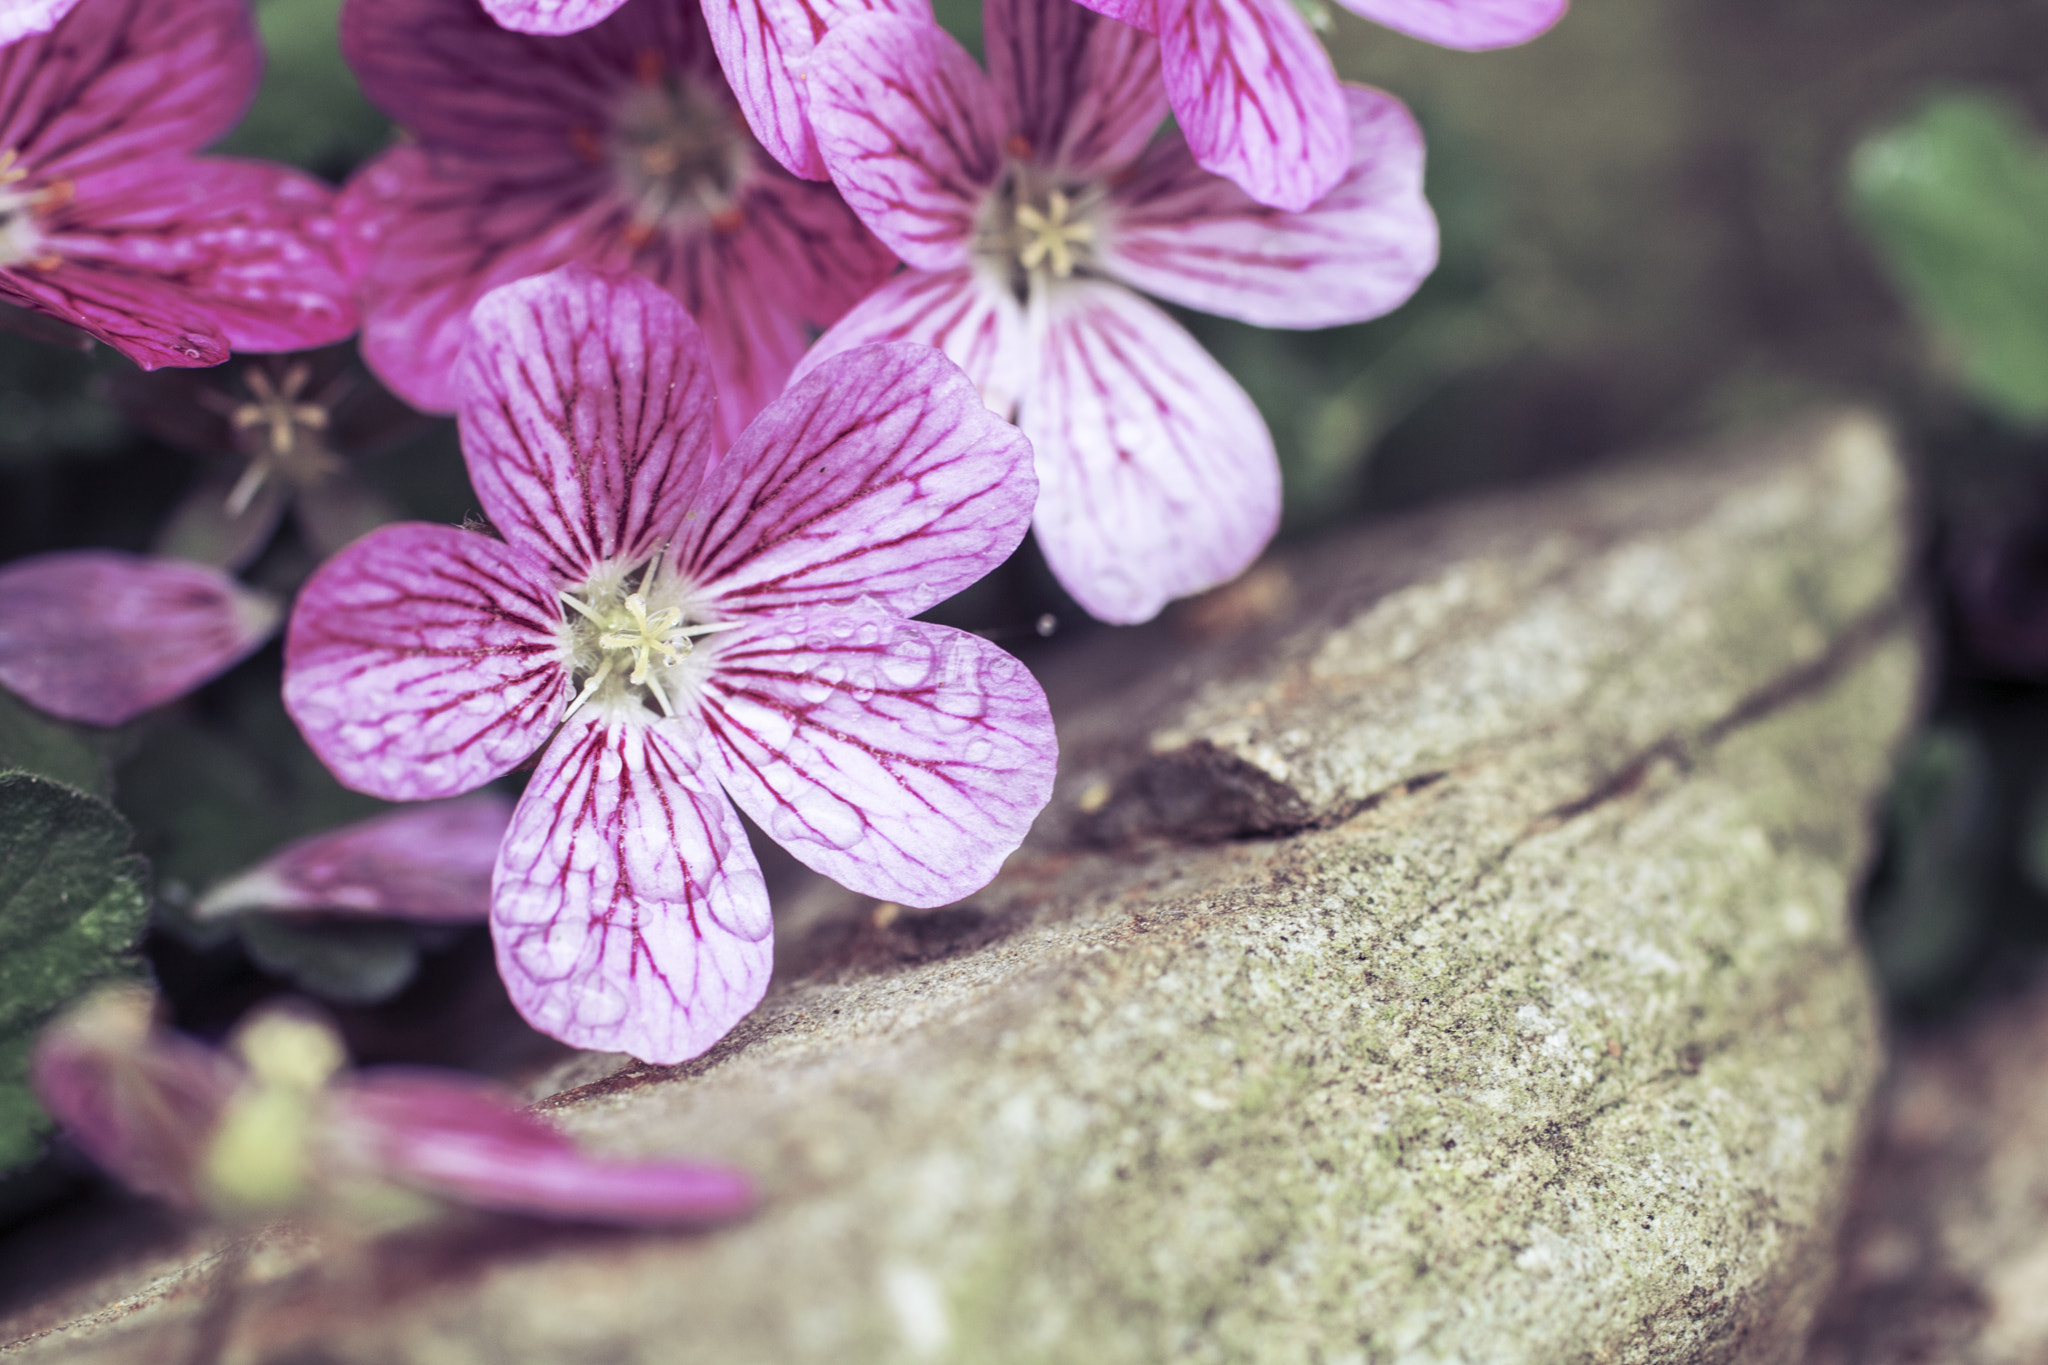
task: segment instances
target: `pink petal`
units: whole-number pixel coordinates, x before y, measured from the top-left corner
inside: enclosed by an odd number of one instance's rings
[[[707,478],[697,504],[705,514],[684,522],[674,562],[718,615],[873,599],[902,615],[916,614],[984,576],[1022,541],[1036,494],[1028,447],[1015,430],[991,414],[959,368],[930,348],[897,343],[864,348],[826,361],[763,413]]]
[[[772,928],[764,883],[736,811],[704,770],[688,733],[678,722],[612,724],[586,711],[571,719],[550,745],[517,808],[494,877],[493,929],[499,970],[515,1004],[534,1027],[576,1047],[625,1052],[658,1065],[683,1061],[708,1049],[761,1000],[772,967]]]
[[[1155,0],[1085,0],[1084,7],[1096,13],[1149,33],[1157,33],[1158,19]]]
[[[827,171],[808,123],[805,66],[820,37],[844,18],[872,12],[893,13],[912,20],[932,20],[928,0],[704,0],[704,15],[727,78],[754,134],[769,153],[793,174],[810,179],[826,179]]]
[[[591,1222],[632,1225],[694,1224],[742,1216],[753,1204],[752,1184],[738,1171],[684,1162],[615,1160],[585,1155],[573,1142],[491,1085],[452,1073],[390,1069],[359,1076],[335,1089],[335,1145],[356,1165],[454,1201],[498,1211]]]
[[[1260,205],[1228,181],[1200,169],[1178,137],[1162,138],[1110,193],[1114,215],[1097,250],[1102,269],[1128,283],[1183,305],[1269,327],[1321,327],[1357,322],[1384,314],[1405,301],[1434,267],[1437,255],[1437,224],[1423,193],[1423,145],[1420,131],[1401,102],[1379,91],[1347,85],[1353,148],[1351,168],[1337,187],[1310,209],[1296,214]]]
[[[279,616],[277,604],[215,569],[178,560],[145,558],[111,551],[82,550],[35,556],[0,568],[0,683],[38,708],[66,719],[104,726],[119,725],[202,684],[247,656],[273,632]]]
[[[481,793],[382,815],[296,841],[249,870],[209,890],[193,911],[202,920],[247,911],[360,914],[439,923],[483,923],[490,913],[490,877],[512,810],[512,801],[496,793]]]
[[[48,178],[81,177],[139,162],[160,154],[194,152],[227,132],[243,114],[260,78],[262,56],[245,0],[84,0],[53,33],[23,39],[0,51],[0,148],[16,151],[21,164]]]
[[[1012,133],[1011,151],[1081,181],[1103,178],[1135,159],[1168,113],[1157,43],[1141,29],[1098,16],[1066,0],[986,0],[984,38],[989,70]]]
[[[101,991],[60,1016],[37,1037],[29,1063],[29,1083],[39,1103],[95,1165],[134,1191],[190,1209],[199,1206],[198,1167],[207,1138],[240,1079],[240,1069],[223,1054],[184,1036],[152,1026],[153,996],[136,986]]]
[[[675,531],[710,459],[716,402],[703,339],[681,304],[654,284],[633,274],[610,277],[573,265],[496,289],[472,311],[469,345],[458,373],[462,443],[474,486],[488,518],[506,539],[543,559],[562,582],[578,583],[603,563],[643,563]]]
[[[1517,45],[1538,36],[1558,21],[1566,11],[1567,0],[1340,0],[1352,12],[1406,34],[1442,46],[1464,50],[1485,50]]]
[[[322,346],[349,337],[358,327],[352,287],[341,269],[332,217],[333,190],[282,165],[223,159],[156,158],[134,166],[78,179],[73,197],[44,223],[48,249],[57,259],[52,267],[14,271],[13,289],[44,310],[91,331],[146,367],[218,363],[203,340],[217,335],[234,349],[278,351]]]
[[[508,771],[540,747],[567,705],[570,680],[561,604],[543,567],[515,548],[471,531],[404,522],[374,531],[326,562],[302,590],[286,636],[284,701],[310,746],[345,785],[392,801],[460,795]]]
[[[1331,60],[1290,0],[1158,0],[1159,33],[1168,98],[1198,164],[1230,179],[1258,201],[1297,212],[1314,204],[1340,180],[1351,163],[1348,115]]]
[[[884,342],[910,342],[939,349],[968,375],[993,413],[1006,417],[1013,412],[1018,395],[1028,383],[1034,358],[1023,310],[1000,275],[979,264],[941,272],[905,270],[888,281],[820,337],[799,363],[791,379],[792,386],[829,359],[864,346]]]
[[[705,726],[717,743],[721,780],[737,804],[803,863],[856,891],[915,906],[940,906],[985,886],[1020,842],[1050,795],[1058,751],[1044,693],[1024,665],[978,636],[940,626],[898,619],[872,606],[816,609],[769,616],[721,640],[702,701]]]
[[[1019,422],[1035,447],[1041,488],[1035,525],[1040,545],[1058,581],[1094,616],[1128,625],[1152,618],[1167,601],[1231,579],[1255,559],[1277,529],[1281,481],[1272,442],[1258,413],[1237,383],[1164,313],[1126,289],[1107,282],[1071,281],[1047,290],[1040,319],[1044,339],[1037,384],[1021,404]]]
[[[26,36],[48,32],[71,10],[78,0],[7,0],[6,8],[0,10],[0,45],[12,43]]]
[[[810,117],[824,160],[853,211],[905,262],[923,270],[944,270],[967,264],[981,202],[1004,170],[1005,119],[991,83],[958,42],[935,25],[882,13],[845,20],[816,48],[806,77],[812,98]]]
[[[666,0],[632,4],[582,32],[562,38],[515,32],[499,25],[477,0],[346,0],[339,25],[342,51],[370,99],[431,149],[500,160],[508,171],[539,177],[547,166],[588,169],[593,163],[577,149],[578,129],[586,139],[610,127],[618,100],[650,65],[662,72],[717,82],[716,57],[695,5]],[[602,0],[554,0],[566,8],[596,8]]]
[[[607,18],[623,4],[625,0],[483,0],[485,11],[504,28],[522,33],[548,35],[565,35],[585,29]]]

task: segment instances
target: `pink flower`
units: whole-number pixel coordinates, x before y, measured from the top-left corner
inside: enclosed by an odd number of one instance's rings
[[[491,875],[512,811],[512,802],[496,793],[479,793],[377,816],[293,842],[255,866],[210,889],[193,908],[194,918],[204,920],[250,911],[378,916],[428,923],[483,923],[489,916]]]
[[[1159,36],[1163,51],[1164,76],[1171,107],[1199,165],[1232,180],[1258,201],[1288,210],[1308,209],[1332,189],[1355,163],[1347,99],[1329,58],[1293,0],[1082,0],[1091,9]],[[1542,33],[1563,15],[1568,0],[1339,0],[1351,11],[1399,31],[1444,46],[1472,51],[1520,44]]]
[[[938,27],[887,16],[849,19],[825,38],[809,66],[813,124],[833,176],[855,209],[908,266],[822,337],[798,374],[850,347],[899,338],[938,346],[965,368],[998,414],[1014,414],[1035,447],[1041,490],[1035,529],[1052,571],[1086,609],[1109,622],[1143,622],[1170,600],[1232,578],[1262,550],[1277,524],[1281,482],[1269,434],[1246,394],[1183,330],[1126,283],[1185,305],[1267,326],[1317,327],[1371,318],[1400,304],[1435,264],[1436,228],[1422,191],[1422,139],[1406,110],[1390,96],[1354,86],[1343,91],[1353,154],[1343,181],[1308,213],[1269,210],[1196,166],[1178,135],[1152,136],[1165,111],[1154,40],[1060,0],[989,0],[985,8],[988,76]]]
[[[406,1221],[436,1211],[432,1201],[520,1214],[618,1224],[702,1223],[739,1217],[753,1204],[750,1182],[738,1172],[694,1163],[610,1160],[585,1154],[567,1137],[519,1107],[513,1097],[472,1076],[427,1069],[347,1070],[341,1040],[323,1022],[293,1010],[268,1006],[241,1024],[227,1053],[153,1024],[154,1003],[146,990],[125,986],[95,995],[42,1032],[31,1059],[31,1081],[40,1102],[95,1164],[133,1189],[185,1209],[236,1218],[308,1215],[361,1224]]]
[[[334,249],[330,189],[299,172],[261,162],[191,155],[234,125],[257,87],[261,57],[244,0],[84,0],[50,32],[0,47],[0,299],[74,324],[146,367],[218,365],[233,350],[284,350],[333,342],[355,331],[357,316]]]
[[[915,906],[940,905],[981,887],[1018,843],[1049,794],[1056,750],[1044,694],[1017,661],[977,637],[908,619],[984,575],[1022,540],[1036,491],[1026,441],[988,413],[954,365],[922,346],[876,346],[844,355],[789,389],[714,460],[714,395],[705,343],[683,309],[650,282],[572,267],[501,288],[479,302],[458,384],[463,444],[480,501],[503,538],[411,523],[377,530],[323,567],[305,588],[287,634],[285,701],[310,743],[346,785],[392,800],[452,796],[507,772],[545,745],[497,859],[491,918],[499,965],[513,1000],[536,1027],[568,1042],[667,1064],[702,1053],[760,1000],[771,966],[769,904],[734,803],[805,863],[863,893]]]
[[[647,275],[669,289],[695,317],[709,344],[727,441],[781,389],[816,327],[827,326],[885,276],[890,260],[830,187],[797,181],[763,155],[738,116],[695,5],[684,0],[634,0],[606,21],[569,38],[535,38],[502,30],[473,0],[348,0],[342,15],[342,47],[370,96],[419,139],[384,154],[358,174],[343,195],[341,213],[365,301],[365,356],[391,389],[422,408],[451,412],[459,402],[454,376],[472,304],[491,288],[571,262]]]
[[[116,726],[190,691],[240,661],[271,635],[280,615],[276,602],[214,569],[176,559],[155,559],[102,550],[78,550],[35,556],[0,567],[0,684],[41,710],[66,719],[104,726]]]

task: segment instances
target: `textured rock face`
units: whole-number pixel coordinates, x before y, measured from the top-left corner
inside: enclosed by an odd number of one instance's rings
[[[487,1235],[349,1249],[270,1232],[239,1273],[226,1359],[289,1362],[1421,1362],[1794,1361],[1829,1271],[1839,1205],[1879,1060],[1872,1001],[1848,920],[1872,800],[1915,701],[1921,651],[1900,595],[1907,553],[1902,477],[1878,427],[1842,417],[1690,460],[1369,532],[1270,567],[1179,620],[1048,669],[1066,745],[1056,803],[1000,879],[961,908],[914,914],[818,885],[782,904],[782,980],[762,1009],[706,1059],[668,1070],[588,1057],[557,1077],[547,1110],[595,1145],[726,1157],[760,1172],[769,1201],[753,1222],[704,1236]],[[208,1313],[204,1245],[148,1257],[0,1322],[22,1360],[168,1360]]]

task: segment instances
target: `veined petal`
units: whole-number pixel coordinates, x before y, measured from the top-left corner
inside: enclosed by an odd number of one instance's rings
[[[86,328],[146,367],[214,363],[191,338],[214,330],[235,350],[280,351],[315,347],[344,339],[356,330],[358,319],[351,286],[338,259],[331,188],[289,168],[262,162],[221,159],[156,158],[134,166],[78,178],[73,196],[44,226],[53,265],[13,272],[13,288],[46,310]]]
[[[522,33],[548,35],[565,35],[587,28],[607,18],[623,4],[625,0],[483,0],[485,11],[504,28]]]
[[[636,250],[631,263],[674,292],[705,334],[718,393],[718,449],[726,449],[751,420],[784,390],[792,369],[817,329],[830,326],[896,268],[895,256],[870,233],[830,186],[798,181],[775,170],[750,187],[738,208],[740,225],[731,231],[716,227],[684,237],[658,237]]]
[[[496,793],[479,793],[378,816],[293,842],[254,867],[211,889],[194,908],[195,918],[208,919],[249,911],[360,914],[434,923],[482,923],[489,917],[491,873],[512,811],[512,800]]]
[[[772,967],[772,929],[765,886],[738,815],[691,749],[693,737],[676,723],[609,722],[587,711],[572,718],[549,747],[515,812],[494,879],[493,929],[499,969],[516,1006],[534,1027],[574,1046],[627,1053],[657,1065],[683,1061],[707,1050],[760,1001]]]
[[[711,456],[716,401],[703,339],[680,303],[653,283],[636,275],[607,276],[575,264],[496,289],[472,310],[469,342],[458,376],[462,443],[471,478],[487,516],[508,541],[541,557],[564,583],[579,582],[606,561],[645,561],[674,532]]]
[[[579,1221],[632,1225],[694,1224],[738,1217],[753,1205],[752,1185],[742,1173],[719,1167],[674,1161],[616,1160],[584,1154],[573,1141],[537,1117],[518,1108],[516,1098],[485,1082],[453,1073],[389,1068],[351,1078],[334,1089],[330,1150],[349,1164],[471,1207]]]
[[[928,0],[705,0],[702,11],[729,83],[755,135],[765,149],[791,173],[809,179],[825,179],[828,173],[809,126],[804,68],[821,35],[846,18],[872,12],[893,13],[912,20],[932,21]]]
[[[1084,7],[1096,13],[1149,33],[1157,33],[1158,18],[1155,0],[1085,0]]]
[[[1350,166],[1349,122],[1341,89],[1329,57],[1290,0],[1157,0],[1164,80],[1174,113],[1198,165],[1234,181],[1258,201],[1293,211],[1307,209],[1331,189]]]
[[[1351,120],[1352,163],[1343,181],[1312,207],[1297,214],[1259,204],[1230,182],[1200,169],[1179,137],[1162,137],[1111,191],[1111,209],[1096,257],[1106,273],[1175,303],[1269,327],[1322,327],[1362,321],[1386,313],[1406,300],[1435,265],[1438,241],[1435,218],[1423,194],[1423,144],[1420,130],[1399,100],[1375,90],[1349,85],[1344,90]]]
[[[881,13],[847,19],[818,45],[807,72],[811,123],[830,175],[854,211],[906,263],[925,270],[943,270],[966,265],[982,201],[1002,172],[1005,121],[991,82],[959,43],[938,26]]]
[[[1463,50],[1486,50],[1521,44],[1541,34],[1557,22],[1567,10],[1567,0],[1340,0],[1349,10],[1395,30],[1438,45]]]
[[[177,560],[147,558],[110,551],[86,550],[38,555],[0,568],[0,683],[38,708],[63,718],[103,726],[119,725],[200,685],[245,657],[273,632],[279,617],[278,604],[213,568]]]
[[[1091,614],[1112,623],[1133,624],[1152,618],[1167,601],[1230,580],[1256,558],[1277,529],[1281,481],[1272,442],[1260,416],[1240,387],[1180,326],[1146,301],[1115,283],[1076,280],[1046,291],[1033,320],[1043,335],[1037,382],[1020,407],[1019,422],[1036,449],[1041,488],[1035,525],[1041,547],[1056,577]]]
[[[570,688],[565,629],[554,583],[541,564],[512,546],[473,532],[419,523],[400,523],[372,532],[327,562],[302,589],[287,633],[284,702],[311,747],[345,785],[389,800],[415,800],[463,794],[510,770],[538,748],[563,715]]]
[[[1058,749],[1045,696],[1025,666],[995,646],[964,631],[896,618],[872,605],[793,612],[761,618],[721,640],[700,703],[705,727],[716,743],[721,780],[737,804],[800,861],[858,892],[919,907],[942,905],[985,886],[1022,839],[1051,792]]]
[[[937,348],[963,370],[981,393],[985,404],[995,415],[1008,418],[1029,378],[1034,357],[1022,308],[1003,281],[978,264],[941,272],[905,270],[883,284],[816,341],[797,366],[790,380],[793,386],[827,360],[863,346],[887,342],[909,342]]]
[[[654,0],[630,4],[594,26],[564,38],[517,32],[500,26],[477,0],[346,0],[339,23],[342,51],[371,100],[433,150],[456,150],[537,175],[550,165],[565,173],[588,160],[577,145],[610,126],[619,100],[643,75],[692,75],[716,80],[716,58],[695,5]]]
[[[1022,542],[1036,495],[1028,445],[1013,428],[990,413],[958,367],[931,348],[898,343],[868,347],[826,361],[769,407],[711,472],[675,546],[675,563],[700,600],[719,615],[873,599],[902,615],[916,614],[983,576]]]
[[[1168,112],[1157,42],[1146,32],[1063,0],[984,0],[984,38],[989,71],[1013,136],[1032,160],[1081,181],[1105,178],[1137,157]]]
[[[244,113],[260,78],[262,56],[246,0],[84,0],[56,29],[44,35],[24,38],[0,51],[0,148],[16,151],[22,164],[49,178],[79,177],[137,162],[159,154],[194,152],[227,132]]]
[[[12,43],[26,36],[48,32],[71,10],[78,0],[11,0],[9,6],[0,12],[0,45]]]

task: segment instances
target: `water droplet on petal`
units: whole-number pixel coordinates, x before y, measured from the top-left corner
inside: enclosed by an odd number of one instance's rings
[[[591,978],[579,984],[574,996],[577,1021],[587,1026],[606,1027],[618,1024],[625,1018],[628,1010],[628,1001],[625,991],[616,984],[600,976]]]
[[[511,945],[511,956],[522,971],[537,981],[551,982],[566,978],[575,967],[580,956],[580,943],[575,934],[543,927],[522,934]]]
[[[860,625],[856,634],[857,643],[865,647],[871,647],[880,642],[881,634],[879,626],[871,621]]]
[[[888,685],[899,690],[907,690],[923,686],[932,679],[938,659],[930,643],[920,636],[907,635],[882,657],[881,670]]]
[[[978,736],[968,742],[964,750],[966,760],[971,764],[983,764],[992,756],[994,749],[993,743],[984,736]]]

